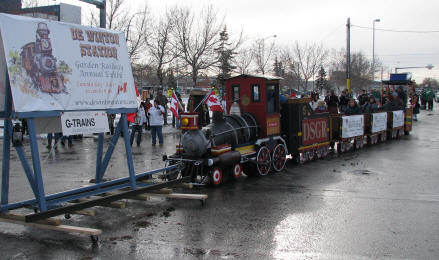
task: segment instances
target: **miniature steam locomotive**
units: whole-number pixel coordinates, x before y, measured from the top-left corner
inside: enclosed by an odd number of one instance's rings
[[[333,115],[326,113],[314,113],[309,104],[310,98],[289,99],[284,104],[280,105],[279,92],[279,78],[262,76],[240,75],[226,80],[226,94],[228,98],[226,105],[226,115],[220,112],[213,112],[212,123],[201,129],[198,120],[198,113],[182,113],[181,118],[181,128],[184,132],[174,154],[164,159],[171,164],[181,164],[178,172],[167,173],[170,178],[175,178],[179,175],[192,177],[192,181],[212,184],[216,186],[230,179],[238,179],[243,172],[248,176],[263,176],[272,171],[277,172],[284,170],[288,154],[298,163],[302,163],[327,156],[330,148],[336,145],[339,153],[363,147],[365,143],[372,144],[391,138],[396,138],[411,131],[411,119],[412,109],[408,107],[404,110],[349,116],[339,114]]]
[[[57,68],[56,66],[57,60],[52,53],[52,47],[50,38],[48,37],[50,32],[45,22],[39,22],[36,33],[36,41],[29,43],[22,47],[21,57],[22,61],[22,65],[31,79],[34,87],[39,90],[46,93],[58,93],[65,92],[64,78],[61,74],[57,73]]]

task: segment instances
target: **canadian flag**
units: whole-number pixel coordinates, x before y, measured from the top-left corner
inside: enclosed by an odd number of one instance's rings
[[[179,102],[175,93],[174,91],[172,94],[172,96],[170,104],[170,109],[174,116],[178,119],[179,119],[178,111],[179,103]]]
[[[216,96],[214,91],[212,91],[205,100],[204,103],[206,103],[210,109],[212,111],[216,111],[223,112],[223,110],[217,96]]]

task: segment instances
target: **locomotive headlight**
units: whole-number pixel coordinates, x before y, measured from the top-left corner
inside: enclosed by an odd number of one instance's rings
[[[212,166],[213,164],[213,160],[212,159],[208,159],[207,162],[208,166]]]
[[[188,126],[189,122],[188,118],[183,118],[181,121],[182,125],[184,126]]]

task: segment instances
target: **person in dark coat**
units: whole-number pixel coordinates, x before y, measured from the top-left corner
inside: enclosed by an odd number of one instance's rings
[[[346,109],[348,105],[349,99],[346,95],[346,91],[345,90],[343,91],[342,92],[339,98],[340,113],[341,112],[345,112]]]
[[[369,98],[367,94],[366,95],[366,90],[362,89],[364,90],[361,90],[361,94],[358,97],[359,104],[362,108],[364,104],[368,102]]]
[[[386,111],[393,111],[402,110],[403,108],[398,101],[398,98],[390,95],[390,96],[387,97],[386,102],[383,106],[383,110]]]
[[[369,99],[369,101],[367,102],[362,106],[364,113],[373,113],[377,111],[378,107],[378,105],[376,101],[375,97],[371,96]]]
[[[345,115],[360,115],[362,114],[362,110],[361,109],[353,98],[348,101],[348,105],[346,109],[345,110]]]
[[[413,120],[416,121],[417,121],[417,114],[421,113],[420,112],[419,96],[418,96],[414,90],[411,90],[410,99],[410,103],[413,109]]]
[[[337,96],[335,94],[334,90],[331,90],[331,93],[325,97],[325,101],[327,105],[329,113],[333,114],[337,114],[338,112],[338,108],[339,100]]]

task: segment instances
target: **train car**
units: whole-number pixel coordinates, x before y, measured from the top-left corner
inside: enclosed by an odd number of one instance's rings
[[[301,163],[312,160],[316,158],[321,158],[326,157],[329,152],[329,113],[315,113],[309,104],[310,100],[309,98],[295,98],[293,99],[288,99],[286,103],[282,105],[281,115],[282,131],[282,136],[286,141],[288,150],[296,162]]]
[[[365,135],[368,144],[375,144],[379,142],[384,142],[387,138],[387,131],[388,113],[386,112],[377,112],[375,113],[365,113],[364,115],[365,131]]]
[[[404,90],[406,99],[404,102],[405,107],[396,111],[388,112],[388,117],[389,119],[387,133],[388,131],[388,138],[397,138],[403,135],[408,135],[412,129],[412,123],[413,109],[411,106],[407,106],[407,96],[409,92],[409,88],[414,88],[415,82],[411,80],[411,73],[396,73],[394,74],[390,74],[390,80],[382,80],[383,88],[387,88],[387,92],[391,88],[395,89],[400,88]]]
[[[342,153],[354,149],[361,149],[364,145],[364,136],[365,132],[364,115],[349,115],[349,116],[342,114],[330,114],[330,140],[332,145],[335,145],[337,142],[337,152]]]

